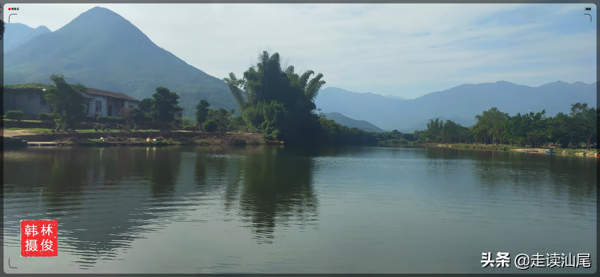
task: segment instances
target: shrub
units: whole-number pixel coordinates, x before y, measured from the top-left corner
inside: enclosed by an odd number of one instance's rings
[[[135,123],[140,124],[151,121],[151,118],[144,112],[138,109],[134,109],[134,110],[132,113],[132,118]]]
[[[242,116],[248,125],[255,126],[257,126],[263,123],[265,119],[263,115],[254,107],[248,107],[242,112]]]
[[[53,115],[50,113],[40,113],[39,115],[39,119],[43,121],[53,121],[54,119]]]
[[[211,119],[204,122],[203,127],[204,130],[208,132],[214,132],[217,130],[218,126],[217,122],[215,120]]]
[[[23,118],[23,112],[19,110],[11,110],[6,112],[6,118],[11,119],[19,120]]]
[[[174,124],[178,126],[182,126],[183,124],[183,119],[181,118],[175,118],[174,123]]]
[[[133,119],[134,108],[127,108],[123,107],[123,109],[122,107],[119,113],[119,116],[123,118],[124,120],[129,121]]]
[[[110,117],[100,116],[102,117],[98,117],[98,121],[102,123],[124,123],[124,119],[121,117]]]
[[[185,125],[192,125],[192,120],[188,117],[186,117],[182,119],[182,124]]]

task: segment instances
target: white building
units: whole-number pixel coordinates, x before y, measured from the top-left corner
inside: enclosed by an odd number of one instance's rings
[[[89,88],[88,87],[85,97],[89,99],[89,103],[87,104],[86,113],[87,115],[96,116],[107,116],[118,117],[120,112],[121,108],[139,108],[140,101],[136,99],[121,93],[112,92]]]

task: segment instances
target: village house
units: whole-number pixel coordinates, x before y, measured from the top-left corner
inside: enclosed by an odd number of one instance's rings
[[[121,108],[131,108],[129,109],[139,108],[140,101],[134,98],[128,96],[122,93],[111,92],[97,89],[88,88],[87,93],[83,95],[89,100],[86,107],[86,114],[92,116],[105,116],[118,117]]]
[[[26,118],[37,119],[40,113],[52,113],[52,107],[43,96],[44,89],[38,88],[3,88],[3,113],[10,110],[21,110]],[[95,116],[111,116],[115,117],[119,116],[121,108],[139,108],[140,101],[124,94],[120,93],[88,88],[84,95],[88,100],[85,110],[86,115]],[[181,111],[175,115],[181,117]]]
[[[18,110],[22,111],[25,118],[36,119],[40,113],[48,113],[52,112],[52,108],[45,98],[42,97],[43,93],[43,89],[39,88],[3,88],[3,114],[10,110]]]

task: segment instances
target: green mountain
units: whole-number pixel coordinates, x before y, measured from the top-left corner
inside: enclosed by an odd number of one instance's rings
[[[326,118],[334,121],[344,126],[346,126],[350,128],[357,128],[361,130],[373,132],[383,132],[385,131],[372,124],[366,121],[362,120],[356,120],[345,116],[339,113],[325,113]]]
[[[63,74],[70,83],[81,83],[88,87],[123,93],[138,99],[150,97],[160,85],[180,94],[180,104],[186,111],[187,116],[193,117],[196,105],[201,99],[205,99],[214,107],[233,109],[237,106],[225,82],[206,73],[188,64],[171,53],[157,46],[143,33],[131,23],[119,15],[105,8],[95,7],[83,13],[59,30],[34,37],[25,43],[6,53],[4,61],[4,84],[39,83],[50,83],[50,74]]]

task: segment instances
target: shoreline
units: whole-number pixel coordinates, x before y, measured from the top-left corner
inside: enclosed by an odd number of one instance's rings
[[[562,148],[522,147],[507,145],[486,145],[464,144],[452,144],[430,143],[426,143],[424,144],[420,144],[419,147],[445,148],[449,148],[461,150],[495,151],[509,151],[526,153],[531,154],[540,154],[549,155],[545,152],[549,150],[553,151],[552,155],[571,156],[578,156],[592,158],[597,158],[598,149],[593,149],[589,150],[585,149],[562,149]]]
[[[213,133],[207,132],[173,130],[167,131],[144,130],[129,132],[124,131],[94,132],[61,132],[57,133],[37,132],[24,129],[1,129],[5,149],[13,149],[24,148],[29,146],[48,147],[76,146],[97,147],[134,146],[161,146],[194,145],[204,146],[217,145],[266,145],[264,135],[257,133],[231,132],[217,132]],[[545,152],[551,149],[553,155],[570,156],[578,156],[592,158],[597,158],[598,149],[587,150],[583,149],[569,149],[520,147],[508,145],[490,145],[457,143],[459,144],[437,143],[410,142],[406,144],[381,144],[377,147],[428,148],[449,148],[461,150],[494,151],[505,151],[522,152],[530,154],[549,154]]]
[[[222,133],[171,131],[159,132],[161,131],[137,132],[88,132],[54,133],[50,134],[44,133],[22,132],[6,132],[12,130],[3,130],[4,134],[8,133],[8,136],[3,136],[4,144],[4,148],[21,148],[29,146],[95,146],[99,147],[120,146],[158,146],[181,145],[260,145],[265,144],[265,139],[262,134],[252,133],[232,132]]]

